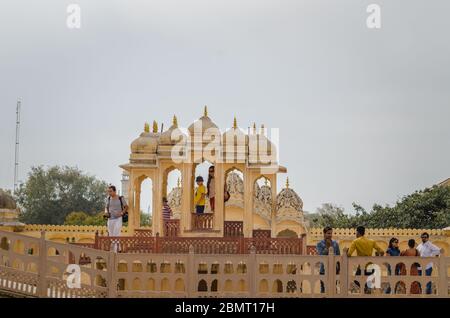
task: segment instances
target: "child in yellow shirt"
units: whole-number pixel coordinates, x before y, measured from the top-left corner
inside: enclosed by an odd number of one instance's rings
[[[197,215],[198,214],[200,214],[204,213],[206,200],[206,188],[203,183],[204,181],[202,176],[197,176],[196,181],[198,187],[197,188],[195,192],[194,201],[195,206]]]

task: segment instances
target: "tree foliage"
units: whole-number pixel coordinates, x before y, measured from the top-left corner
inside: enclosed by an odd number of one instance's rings
[[[359,205],[353,202],[354,214],[345,213],[343,208],[339,207],[330,203],[324,204],[315,213],[307,215],[310,225],[319,227],[330,226],[337,228],[352,228],[361,225],[371,228],[421,228],[425,229],[438,228],[444,228],[450,225],[450,187],[444,187],[434,186],[434,187],[415,192],[398,200],[394,206],[382,206],[376,203],[369,212]]]
[[[106,222],[103,216],[105,212],[101,212],[94,215],[90,215],[84,212],[80,211],[81,212],[72,212],[67,215],[64,222],[64,225],[83,225],[102,226],[106,224]]]
[[[68,214],[74,211],[82,211],[89,216],[94,216],[100,211],[104,211],[104,206],[107,183],[89,175],[85,174],[77,168],[53,166],[46,169],[42,166],[32,167],[25,183],[21,184],[15,195],[18,203],[21,209],[20,221],[30,224],[63,224]]]

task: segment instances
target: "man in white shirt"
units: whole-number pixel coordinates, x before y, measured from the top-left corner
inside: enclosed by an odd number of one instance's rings
[[[422,243],[416,248],[419,252],[421,257],[432,257],[439,256],[442,252],[443,254],[443,250],[438,247],[430,242],[429,239],[429,235],[426,231],[421,235]],[[433,263],[431,262],[426,265],[426,267],[425,272],[426,276],[431,276],[432,272]],[[431,282],[428,282],[426,286],[426,291],[427,295],[432,293]],[[419,268],[419,275],[422,275],[422,268]]]
[[[108,233],[109,236],[116,237],[120,236],[121,232],[122,224],[122,217],[127,213],[128,207],[127,203],[122,196],[118,196],[116,192],[116,188],[113,184],[108,187],[108,197],[106,201],[105,213],[104,217],[108,219],[107,223]],[[117,243],[113,243],[112,247],[115,252],[117,252]]]

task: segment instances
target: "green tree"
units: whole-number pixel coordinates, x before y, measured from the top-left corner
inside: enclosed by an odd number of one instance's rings
[[[374,205],[370,214],[369,225],[373,227],[377,227],[422,228],[426,229],[437,228],[444,228],[450,225],[450,187],[446,187],[434,186],[434,187],[415,192],[402,198],[391,208],[388,204],[384,207],[378,205]]]
[[[143,211],[140,211],[140,222],[141,226],[151,226],[152,224],[152,215],[148,213],[144,213]]]
[[[98,213],[94,215],[90,215],[84,212],[70,212],[66,217],[65,222],[64,220],[64,225],[93,225],[97,226],[106,225],[106,221],[103,216],[105,214],[102,212]]]
[[[21,221],[30,224],[63,224],[68,214],[74,211],[83,211],[91,216],[96,214],[104,209],[105,190],[107,186],[107,183],[84,173],[78,169],[73,167],[63,167],[55,166],[45,169],[41,166],[36,167],[32,167],[26,182],[21,185],[15,194],[18,203],[21,209]]]
[[[323,204],[315,213],[305,216],[312,226],[321,227],[328,226],[346,228],[352,228],[361,225],[371,228],[421,228],[425,229],[438,228],[444,228],[450,225],[450,187],[444,187],[434,186],[434,187],[415,192],[402,198],[393,206],[375,204],[369,213],[359,204],[353,202],[354,214],[345,213],[344,209],[336,206],[330,203]]]

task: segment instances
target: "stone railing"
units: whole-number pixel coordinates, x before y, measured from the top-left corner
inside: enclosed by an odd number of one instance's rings
[[[352,257],[331,255],[326,256],[270,254],[258,254],[255,246],[251,246],[248,254],[197,254],[192,244],[185,253],[178,254],[144,253],[117,253],[68,244],[57,243],[45,240],[45,232],[38,239],[10,232],[0,231],[0,290],[32,297],[66,298],[71,297],[221,297],[263,297],[267,298],[288,297],[346,297],[365,298],[384,297],[388,298],[405,297],[431,298],[436,297],[449,297],[450,279],[450,257],[429,258],[411,257]],[[68,286],[67,281],[68,273],[73,271],[82,280],[79,286]],[[433,269],[431,275],[418,271],[419,266],[424,269],[430,262]]]
[[[48,232],[79,233],[97,233],[95,232],[103,233],[107,233],[107,226],[101,226],[79,225],[54,225],[28,224],[24,226],[24,231],[29,232],[41,232],[43,231]],[[122,231],[123,235],[128,233],[128,227],[122,227]]]
[[[113,249],[119,253],[187,253],[190,246],[194,248],[195,253],[208,254],[248,254],[251,246],[255,246],[255,252],[259,254],[305,254],[306,248],[304,237],[300,238],[272,238],[268,237],[244,238],[243,236],[237,237],[188,237],[166,236],[159,236],[158,233],[155,237],[147,236],[122,236],[118,237],[100,236],[96,233],[94,243],[89,245],[81,244],[87,247],[91,247],[108,251]]]
[[[197,214],[193,213],[191,216],[192,223],[192,227],[191,225],[193,231],[205,231],[211,230],[213,229],[214,215],[211,213]]]
[[[227,237],[239,237],[243,236],[243,222],[241,221],[225,221],[224,224],[224,236]]]
[[[179,236],[180,232],[180,220],[178,219],[172,219],[170,220],[164,220],[163,223],[163,230],[164,236],[172,237],[176,237]]]

